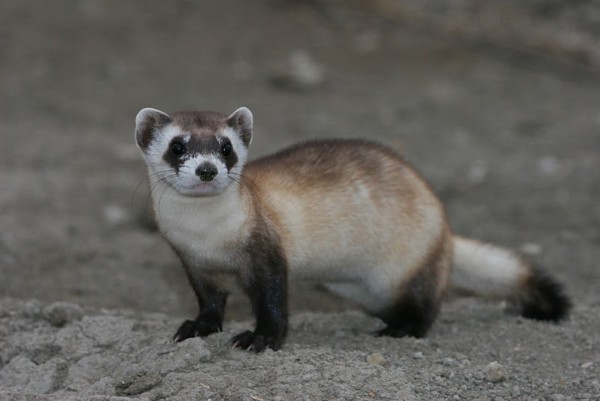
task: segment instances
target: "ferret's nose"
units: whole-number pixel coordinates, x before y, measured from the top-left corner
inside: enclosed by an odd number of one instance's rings
[[[196,170],[196,175],[198,175],[202,181],[209,181],[213,180],[216,175],[218,174],[218,170],[217,169],[213,164],[209,163],[202,163]]]

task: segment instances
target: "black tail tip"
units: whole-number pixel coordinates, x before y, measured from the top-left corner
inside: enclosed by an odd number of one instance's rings
[[[571,300],[565,293],[563,286],[551,276],[539,268],[534,268],[531,275],[525,283],[524,293],[521,300],[522,312],[522,316],[530,319],[559,322],[567,317],[572,306]]]

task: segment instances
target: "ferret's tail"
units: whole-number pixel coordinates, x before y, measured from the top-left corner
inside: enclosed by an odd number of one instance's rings
[[[506,299],[514,301],[524,317],[533,319],[558,321],[566,317],[571,306],[571,302],[564,292],[562,285],[542,270],[532,267],[514,253],[506,249],[492,245],[482,243],[478,241],[454,236],[454,268],[452,276],[452,286],[460,290],[486,297]]]

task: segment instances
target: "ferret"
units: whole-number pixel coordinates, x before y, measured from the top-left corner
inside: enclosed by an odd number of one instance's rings
[[[259,352],[267,348],[280,350],[288,328],[288,286],[290,281],[305,279],[317,282],[382,320],[386,326],[375,334],[396,337],[424,337],[434,321],[447,289],[451,286],[477,294],[512,301],[526,318],[555,321],[566,318],[571,304],[561,285],[545,272],[533,267],[510,250],[455,235],[449,227],[443,207],[427,182],[392,149],[368,140],[334,139],[307,141],[247,163],[248,149],[253,137],[253,114],[243,106],[228,116],[217,112],[177,112],[170,114],[144,107],[136,116],[135,139],[147,166],[156,219],[161,233],[181,260],[199,304],[199,313],[194,320],[186,320],[173,336],[176,342],[221,331],[228,290],[221,279],[222,275],[235,277],[248,296],[256,319],[254,330],[245,331],[232,338],[232,346]]]

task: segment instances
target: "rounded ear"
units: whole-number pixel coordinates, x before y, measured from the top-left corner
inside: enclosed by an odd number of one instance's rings
[[[252,113],[249,109],[244,107],[239,108],[230,115],[227,120],[227,124],[239,135],[243,142],[247,148],[250,144],[252,139],[253,123],[253,117]]]
[[[170,115],[156,109],[150,108],[145,108],[140,110],[136,116],[135,123],[136,121],[135,136],[136,142],[140,149],[146,150],[152,141],[157,130],[172,122]]]

